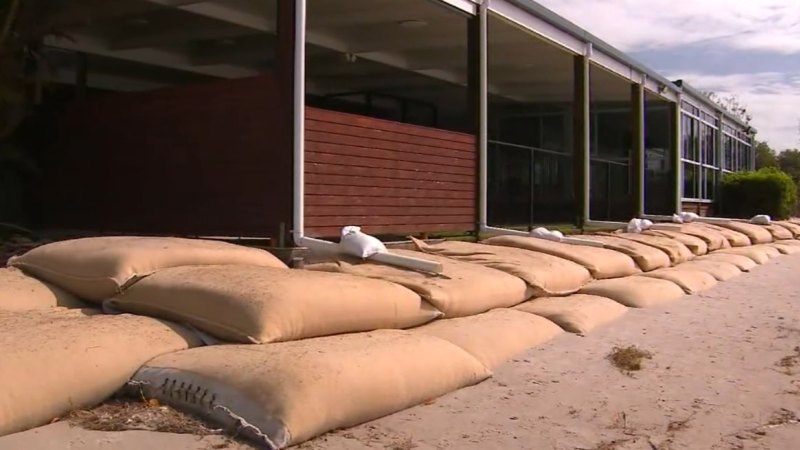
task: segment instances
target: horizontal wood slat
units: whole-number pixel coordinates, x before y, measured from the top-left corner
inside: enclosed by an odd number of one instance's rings
[[[476,219],[476,153],[474,136],[343,113],[307,108],[306,118],[305,213],[306,233],[312,236],[336,236],[344,225],[358,225],[371,234],[398,234],[440,231],[474,230]]]

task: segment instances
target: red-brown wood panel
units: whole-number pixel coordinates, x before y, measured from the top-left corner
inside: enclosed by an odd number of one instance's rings
[[[473,230],[476,222],[476,158],[475,139],[472,135],[400,123],[326,110],[306,108],[306,160],[305,213],[306,233],[313,236],[336,236],[345,225],[359,225],[369,234],[395,234]]]

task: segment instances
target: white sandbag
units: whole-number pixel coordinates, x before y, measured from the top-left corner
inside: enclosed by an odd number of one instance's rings
[[[604,248],[622,253],[632,258],[642,271],[650,271],[665,267],[669,267],[671,264],[669,256],[664,252],[653,247],[624,238],[615,234],[600,234],[594,235],[577,236],[580,238],[587,239],[603,243]],[[633,235],[631,233],[625,235]]]
[[[523,280],[508,273],[485,266],[461,261],[447,257],[421,253],[408,250],[393,249],[388,252],[402,256],[420,257],[441,263],[443,270],[439,275],[370,262],[360,262],[354,258],[306,265],[304,269],[341,273],[385,280],[402,285],[415,292],[449,318],[468,316],[498,308],[514,306],[528,299],[532,294]]]
[[[714,287],[718,282],[716,278],[705,271],[688,268],[683,264],[677,267],[661,269],[636,276],[645,276],[670,281],[678,285],[688,294],[694,294],[699,293]]]
[[[549,230],[543,227],[539,227],[530,231],[530,236],[559,242],[564,239],[564,234],[557,230]]]
[[[684,290],[676,284],[670,281],[655,278],[640,276],[633,276],[623,278],[594,281],[581,289],[580,293],[599,296],[609,298],[629,307],[644,308],[656,306],[677,300],[685,295]]]
[[[587,269],[571,261],[547,254],[529,251],[521,249],[456,241],[450,241],[428,244],[418,240],[412,239],[417,249],[428,254],[434,254],[466,262],[473,263],[496,269],[518,277],[525,281],[531,288],[532,296],[565,295],[573,293],[591,280],[591,275]],[[536,238],[525,238],[544,243],[552,242]]]
[[[56,242],[37,247],[21,256],[10,258],[9,264],[67,291],[85,300],[100,302],[117,294],[140,278],[164,268],[192,265],[211,265],[234,264],[270,267],[287,269],[286,265],[267,251],[215,241],[161,237],[133,237],[115,236],[111,237],[96,237]]]
[[[458,346],[473,356],[488,368],[493,369],[531,348],[548,341],[563,331],[559,326],[547,319],[511,309],[496,309],[485,313],[462,318],[438,320],[409,331],[435,336]]]
[[[770,216],[768,215],[756,215],[750,219],[750,223],[751,223],[759,225],[770,225],[772,221]]]
[[[521,311],[543,317],[555,323],[568,332],[580,334],[585,334],[598,327],[616,320],[627,312],[627,307],[617,302],[607,298],[597,296],[581,294],[576,294],[571,296],[561,297],[547,297],[535,299],[516,306],[515,310]]]
[[[698,261],[708,261],[716,263],[721,262],[733,264],[743,272],[748,272],[758,265],[754,260],[743,255],[736,254],[724,253],[721,250],[696,259],[691,262]]]
[[[653,226],[653,222],[647,219],[643,219],[633,218],[627,225],[626,229],[628,233],[641,233],[649,229]]]
[[[707,254],[709,250],[708,245],[705,240],[695,236],[677,231],[667,230],[646,230],[643,234],[668,238],[673,239],[684,245],[696,256],[701,256]]]
[[[715,261],[709,260],[701,260],[697,259],[680,265],[678,268],[681,269],[697,270],[705,272],[712,276],[719,281],[725,281],[734,278],[742,273],[742,270],[734,264],[719,260]]]
[[[285,341],[350,332],[413,327],[440,317],[441,313],[410,290],[395,283],[343,274],[249,266],[187,266],[161,270],[138,282],[118,297],[107,302],[110,307],[117,310],[163,318],[187,323],[220,339],[236,342],[253,343]]]
[[[601,279],[623,277],[640,272],[639,268],[631,257],[613,250],[597,247],[554,242],[522,236],[496,236],[485,240],[481,242],[490,245],[516,248],[551,255],[577,263],[587,269],[594,278]]]
[[[109,316],[95,313],[91,310],[56,308],[0,313],[0,436],[43,425],[72,410],[92,406],[105,400],[122,387],[126,382],[145,362],[159,355],[200,345],[196,336],[179,326],[149,318],[129,315]]]
[[[141,395],[198,415],[257,443],[261,447],[280,449],[297,444],[329,431],[357,425],[431,400],[458,389],[478,383],[490,376],[490,371],[462,349],[439,338],[405,331],[383,330],[374,332],[344,335],[265,345],[233,345],[205,347],[165,355],[151,361],[134,375],[129,385],[133,395]]]
[[[377,253],[386,253],[387,250],[385,246],[379,239],[361,232],[361,228],[356,226],[347,226],[342,228],[340,246],[343,253],[362,258],[367,258]]]
[[[672,222],[674,223],[683,224],[684,222],[683,218],[681,215],[677,214],[673,214],[672,217]]]
[[[691,223],[700,218],[698,214],[690,212],[680,212],[680,217],[682,221],[681,223]]]
[[[0,268],[0,311],[16,311],[51,308],[58,306],[70,308],[84,308],[90,306],[73,295],[57,287],[30,276],[15,268]]]

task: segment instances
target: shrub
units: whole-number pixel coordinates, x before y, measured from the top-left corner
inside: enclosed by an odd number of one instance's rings
[[[769,167],[753,171],[730,173],[724,176],[721,183],[721,196],[718,210],[725,216],[740,218],[749,218],[758,214],[767,214],[776,219],[784,219],[790,217],[795,209],[797,198],[797,187],[790,176],[777,168]]]

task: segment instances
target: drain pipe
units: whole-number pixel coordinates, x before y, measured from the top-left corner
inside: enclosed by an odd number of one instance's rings
[[[294,167],[293,188],[293,226],[292,235],[295,245],[305,247],[312,251],[327,254],[340,254],[340,247],[337,243],[304,236],[305,154],[305,56],[307,0],[298,0],[294,3],[295,11],[294,58],[293,127],[293,163]],[[367,259],[386,264],[434,273],[441,273],[443,269],[441,263],[422,259],[414,258],[388,253],[377,253]]]

